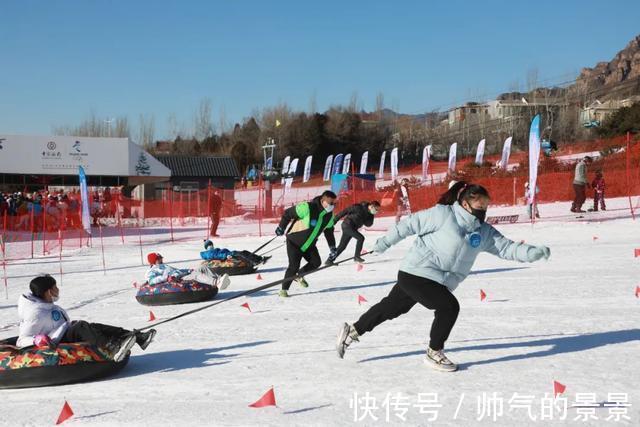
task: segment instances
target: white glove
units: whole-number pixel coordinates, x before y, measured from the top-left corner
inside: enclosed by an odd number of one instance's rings
[[[548,260],[550,256],[550,248],[546,246],[535,246],[528,249],[528,256],[531,262],[539,260],[544,257],[547,261]]]

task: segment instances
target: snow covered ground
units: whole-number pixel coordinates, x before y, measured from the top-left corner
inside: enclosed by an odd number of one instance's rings
[[[278,299],[275,288],[231,301],[158,327],[158,337],[145,353],[135,348],[128,366],[117,376],[93,383],[0,392],[0,425],[52,425],[67,399],[75,413],[68,425],[498,425],[640,425],[640,299],[635,296],[640,263],[633,250],[640,247],[640,224],[629,217],[627,199],[607,200],[610,211],[586,214],[584,219],[568,214],[568,203],[541,205],[542,221],[533,226],[523,223],[496,226],[511,239],[549,245],[553,252],[550,261],[524,265],[481,254],[469,278],[456,290],[462,312],[447,344],[447,355],[461,366],[457,373],[436,372],[425,366],[422,361],[433,313],[419,306],[402,317],[381,325],[349,349],[344,360],[338,359],[333,347],[340,322],[352,322],[391,290],[402,255],[412,246],[409,238],[383,255],[370,256],[360,272],[352,262],[307,277],[311,285],[307,290],[293,285],[292,299]],[[64,252],[60,303],[73,318],[115,324],[130,328],[148,325],[149,308],[136,303],[132,282],[141,281],[145,272],[137,246],[118,246],[117,234],[106,248],[107,275],[103,274],[99,247]],[[0,338],[16,335],[16,300],[35,272],[59,272],[58,258],[53,256],[9,263],[9,300],[0,299]],[[162,252],[169,264],[195,267],[202,239],[201,229],[185,230],[179,243],[143,248]],[[283,277],[287,254],[281,247],[261,272],[262,281],[254,275],[234,277],[230,288],[219,295],[220,299]],[[235,237],[219,239],[216,244],[238,249],[254,249],[270,237]],[[620,408],[604,407],[607,402],[621,400],[610,393],[624,393],[628,399],[627,419],[619,423],[605,419]],[[553,392],[553,380],[567,385],[556,409],[540,419]],[[278,406],[258,409],[247,407],[273,386]],[[153,307],[156,318],[163,319],[200,305]],[[393,218],[383,218],[367,233],[366,249],[391,223]],[[494,208],[489,215],[506,215],[523,212],[521,208]],[[221,233],[238,234],[238,224],[223,224]],[[322,237],[319,246],[324,257],[328,250]],[[440,408],[427,407],[435,398]],[[252,313],[239,305],[249,302]],[[480,300],[481,289],[488,295],[485,301]],[[358,295],[368,300],[359,306]]]

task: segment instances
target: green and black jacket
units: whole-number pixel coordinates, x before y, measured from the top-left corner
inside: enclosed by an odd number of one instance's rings
[[[334,226],[335,219],[333,213],[325,211],[321,203],[321,195],[308,202],[302,202],[290,208],[286,209],[278,225],[284,230],[292,220],[294,224],[287,235],[287,239],[304,252],[315,245],[320,233],[324,232],[325,237],[330,247],[335,247]]]

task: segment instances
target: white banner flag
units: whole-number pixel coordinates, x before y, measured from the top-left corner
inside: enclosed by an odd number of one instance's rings
[[[428,145],[424,147],[422,157],[422,179],[425,180],[427,179],[429,162],[430,157],[431,153],[431,145]]]
[[[332,154],[328,156],[326,160],[325,165],[323,176],[323,181],[328,181],[330,180],[332,165],[333,160],[333,156]]]
[[[386,155],[386,151],[383,151],[380,162],[379,171],[379,178],[384,179],[384,170]]]
[[[529,203],[534,203],[536,192],[538,165],[540,154],[540,115],[538,114],[533,118],[530,129],[529,140]]]
[[[505,170],[507,171],[510,154],[512,139],[511,135],[510,138],[509,136],[505,141],[503,147],[501,162],[501,163],[500,167]]]
[[[366,174],[368,159],[368,151],[365,151],[362,155],[361,159],[360,170],[360,174]]]
[[[478,166],[483,164],[483,160],[485,148],[485,139],[482,139],[479,143],[477,149],[476,157],[475,162]]]
[[[309,181],[310,177],[312,162],[312,157],[313,156],[309,155],[306,160],[305,163],[303,178],[303,183],[305,183]]]
[[[285,184],[284,193],[287,194],[291,189],[294,177],[297,171],[297,168],[299,160],[298,158],[294,158],[291,162],[287,173],[290,176],[285,179]]]
[[[342,173],[344,174],[348,174],[350,170],[351,156],[351,154],[349,153],[347,154],[346,154],[344,158],[343,163]]]
[[[282,174],[281,183],[284,183],[285,178],[283,177],[288,173],[290,161],[291,160],[290,156],[286,156],[283,161]]]
[[[450,148],[448,166],[448,171],[451,173],[455,172],[456,165],[457,147],[457,143],[453,143]]]
[[[391,152],[391,179],[394,180],[397,178],[398,172],[398,150],[396,146]]]

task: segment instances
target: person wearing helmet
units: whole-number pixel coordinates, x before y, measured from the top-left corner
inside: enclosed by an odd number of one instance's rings
[[[156,252],[152,252],[147,255],[147,259],[150,267],[146,274],[146,281],[151,285],[167,282],[179,282],[182,280],[190,280],[203,281],[199,274],[205,271],[190,269],[178,269],[164,263],[162,255]],[[229,286],[230,282],[229,276],[226,274],[219,276],[212,273],[212,275],[207,274],[208,278],[212,281],[211,285],[216,286],[221,290],[225,289]]]

